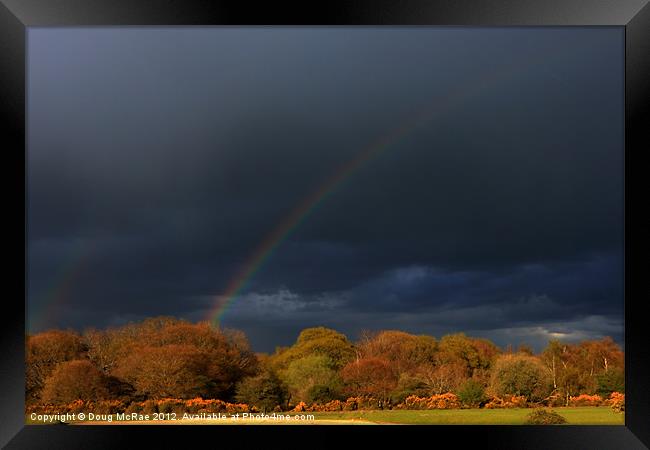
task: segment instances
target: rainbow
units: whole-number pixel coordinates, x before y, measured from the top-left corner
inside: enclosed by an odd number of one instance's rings
[[[250,281],[279,246],[304,222],[306,218],[362,166],[368,161],[374,158],[402,135],[407,133],[406,127],[402,127],[383,137],[340,168],[322,184],[296,206],[292,210],[285,219],[281,222],[268,234],[246,261],[243,267],[229,283],[224,293],[216,298],[216,306],[210,310],[208,317],[213,324],[218,325],[221,318],[227,309],[246,287]]]
[[[476,91],[485,87],[485,79],[484,83],[476,82],[472,88],[467,88],[460,92],[452,91],[440,101],[433,106],[411,116],[400,125],[390,130],[368,145],[353,158],[341,166],[328,178],[291,210],[289,214],[268,233],[244,263],[242,267],[230,281],[222,294],[213,297],[214,305],[209,309],[206,319],[218,328],[226,311],[248,286],[251,280],[271,257],[275,251],[310,215],[315,210],[365,164],[374,159],[398,142],[415,131],[418,127],[433,118],[436,114],[440,115],[469,97]]]

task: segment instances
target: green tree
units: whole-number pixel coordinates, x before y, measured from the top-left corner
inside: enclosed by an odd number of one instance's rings
[[[342,400],[344,399],[341,393],[342,386],[322,385],[314,385],[307,391],[306,398],[306,403],[310,404],[313,403],[318,403],[322,404],[334,400]]]
[[[550,393],[551,387],[551,380],[545,367],[537,358],[521,354],[514,354],[510,355],[504,355],[498,358],[493,369],[490,387],[493,393],[499,396],[510,395],[524,396],[531,401],[539,401],[543,399]]]
[[[306,328],[301,332],[295,344],[289,348],[285,349],[279,349],[270,359],[270,364],[274,369],[279,371],[287,369],[290,363],[296,360],[313,355],[319,355],[328,357],[332,362],[333,367],[338,370],[349,362],[354,359],[356,355],[355,348],[346,336],[334,330],[323,327]]]
[[[238,383],[236,392],[236,399],[241,402],[258,407],[261,411],[265,413],[272,410],[278,406],[285,408],[288,397],[288,390],[277,375],[273,371],[265,370],[262,373],[254,377],[248,377]]]
[[[286,383],[291,395],[291,401],[297,402],[302,401],[309,403],[316,401],[321,402],[332,400],[339,397],[342,386],[342,382],[333,362],[327,355],[311,355],[292,361],[282,376],[283,379]]]
[[[607,371],[602,373],[597,376],[597,393],[604,398],[608,397],[613,392],[625,393],[625,378],[623,369],[617,368],[612,368]]]
[[[409,396],[413,395],[422,396],[426,396],[430,394],[430,390],[425,380],[419,375],[412,375],[405,373],[399,377],[396,388],[391,392],[390,397],[393,404],[397,404],[401,403]]]

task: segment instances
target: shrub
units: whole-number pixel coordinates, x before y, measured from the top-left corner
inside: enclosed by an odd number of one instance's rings
[[[342,411],[344,406],[344,403],[339,400],[332,400],[324,405],[325,410],[328,411]]]
[[[319,412],[328,411],[343,411],[345,403],[338,400],[334,400],[324,404],[320,404],[314,403],[306,410],[311,411],[315,411]]]
[[[303,412],[307,411],[308,405],[304,402],[299,402],[292,410],[292,411],[297,412]]]
[[[580,394],[574,398],[573,396],[569,397],[569,406],[600,406],[603,402],[602,396],[596,395]]]
[[[547,410],[540,408],[536,408],[528,415],[526,420],[526,424],[533,425],[548,425],[563,424],[567,423],[566,419],[562,416],[555,412],[551,410]]]
[[[510,396],[505,398],[496,397],[492,397],[488,403],[484,405],[486,409],[516,408],[524,408],[528,406],[528,402],[526,396]]]
[[[545,399],[541,402],[545,405],[550,407],[565,406],[566,400],[564,396],[559,392],[555,391]]]
[[[408,396],[402,404],[397,405],[397,409],[411,409],[415,410],[424,409],[428,410],[435,409],[452,409],[461,407],[458,397],[452,393],[447,393],[445,394],[435,395],[428,397]]]
[[[461,386],[457,393],[459,399],[463,405],[470,407],[478,407],[486,400],[485,389],[482,383],[475,380],[469,379]]]
[[[343,407],[345,411],[354,411],[358,409],[358,403],[356,398],[353,397],[347,398]]]
[[[255,412],[257,411],[256,408],[245,403],[226,403],[226,412],[232,414],[232,413]],[[273,409],[276,411],[282,411],[282,408],[278,405]]]
[[[82,400],[76,400],[74,401],[62,406],[64,411],[64,412],[71,413],[77,413],[86,411],[89,407],[93,406],[91,402],[86,402]]]
[[[126,407],[122,401],[118,400],[105,400],[103,401],[98,401],[95,406],[93,412],[100,414],[110,414],[121,413],[125,411]]]
[[[607,402],[615,412],[625,412],[625,394],[617,392],[610,393],[610,397]]]
[[[154,400],[149,399],[141,403],[142,407],[142,412],[145,414],[152,414],[157,413],[159,412],[157,402]]]
[[[130,414],[133,413],[143,413],[143,407],[142,402],[132,402],[126,407],[125,412]]]
[[[188,400],[173,398],[166,398],[159,400],[147,400],[143,402],[133,402],[126,407],[124,411],[130,413],[134,412],[146,414],[161,413],[174,413],[179,414],[188,413],[192,414],[203,413],[215,413],[224,412],[231,413],[256,412],[255,408],[243,403],[230,403],[215,399],[208,399],[196,398]]]
[[[157,401],[158,412],[168,414],[166,413],[171,413],[182,414],[188,409],[184,401],[180,399],[169,398],[165,398]]]
[[[87,412],[94,412],[95,405],[94,403],[81,400],[76,400],[65,404],[34,404],[26,406],[26,412],[28,414],[33,412],[41,414],[72,413]]]
[[[215,413],[226,412],[227,408],[227,403],[223,401],[216,399],[204,399],[200,398],[191,399],[186,401],[187,412],[192,413]]]
[[[62,410],[60,406],[54,405],[32,404],[26,405],[26,414],[36,413],[39,414],[49,414],[62,413],[67,412]]]

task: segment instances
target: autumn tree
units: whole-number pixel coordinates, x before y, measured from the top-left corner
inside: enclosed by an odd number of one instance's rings
[[[129,355],[134,347],[145,345],[162,346],[164,341],[161,336],[167,328],[188,323],[182,320],[171,317],[160,316],[146,319],[142,322],[130,323],[117,327],[111,327],[105,330],[87,329],[83,335],[84,342],[88,349],[88,358],[101,370],[106,374],[110,374],[119,360]]]
[[[458,361],[452,362],[442,362],[435,365],[430,364],[421,367],[418,373],[425,384],[428,390],[429,395],[437,394],[437,395],[456,390],[458,386],[464,382],[467,378],[467,368],[465,364]]]
[[[529,356],[533,356],[534,352],[533,348],[529,345],[525,343],[521,343],[518,347],[517,352],[518,353],[524,354]]]
[[[391,368],[395,371],[395,375],[399,378],[403,373],[414,374],[421,365],[432,363],[436,357],[437,344],[435,338],[428,336],[418,336],[401,331],[391,330],[386,331],[382,331],[376,334],[363,336],[358,348],[361,357],[368,358],[382,358],[388,360],[391,364]]]
[[[103,331],[89,330],[83,335],[88,347],[88,356],[105,374],[111,375],[133,384],[137,392],[144,395],[151,392],[150,380],[157,378],[149,372],[169,359],[171,365],[166,370],[177,370],[177,377],[182,375],[180,367],[173,369],[174,365],[189,364],[182,376],[187,378],[192,373],[196,376],[194,387],[185,391],[187,396],[192,391],[207,397],[230,399],[234,394],[236,383],[244,377],[256,374],[258,369],[257,358],[251,350],[244,334],[235,330],[219,330],[206,323],[195,324],[182,320],[164,317],[160,317]],[[183,348],[181,355],[173,355],[173,349]],[[138,375],[139,368],[143,368],[146,372]],[[151,356],[142,354],[151,350]],[[144,355],[139,359],[134,355]]]
[[[557,340],[551,340],[540,356],[551,377],[553,389],[553,397],[564,398],[564,404],[568,406],[569,396],[575,394],[579,390],[580,382],[579,372],[577,368],[577,354],[575,351],[575,346],[563,343]]]
[[[134,344],[143,342],[143,340],[136,337],[129,333],[129,328],[112,328],[105,330],[89,329],[84,332],[83,337],[84,342],[88,350],[87,354],[89,359],[105,374],[110,374],[114,368],[119,359],[126,356],[130,351]]]
[[[609,390],[621,386],[620,382],[623,378],[624,358],[622,350],[610,337],[592,341],[584,341],[577,344],[563,343],[557,340],[551,341],[541,354],[541,359],[551,376],[556,396],[562,397],[565,405],[568,405],[570,397],[583,393],[589,394],[613,392]]]
[[[234,329],[223,329],[223,333],[232,350],[234,358],[233,362],[240,372],[241,376],[247,376],[257,374],[261,365],[256,355],[252,350],[247,337],[243,331]]]
[[[592,393],[596,391],[598,387],[598,377],[609,372],[622,369],[624,358],[623,353],[619,346],[615,343],[611,337],[606,337],[600,340],[586,341],[581,342],[578,346],[578,350],[581,354],[580,363],[580,368],[583,372],[585,376],[585,391]]]
[[[548,371],[550,375],[554,389],[558,389],[558,383],[559,373],[562,369],[563,366],[562,355],[564,351],[563,346],[558,340],[551,340],[541,354],[541,359]]]
[[[582,368],[583,364],[582,358],[584,357],[584,353],[577,345],[562,344],[560,357],[561,369],[558,374],[558,384],[566,406],[568,406],[570,397],[578,395],[586,390],[590,382],[588,376]]]
[[[27,337],[26,348],[26,400],[30,403],[38,400],[46,381],[57,365],[63,362],[83,358],[86,348],[80,336],[72,331],[51,330]]]
[[[462,364],[465,368],[465,376],[469,378],[483,374],[489,370],[494,360],[500,353],[498,347],[488,340],[480,338],[472,338],[467,336],[463,333],[457,333],[442,337],[439,343],[438,364],[444,364],[455,363]]]
[[[208,373],[209,361],[205,359],[205,354],[194,346],[186,345],[171,344],[159,347],[145,346],[134,349],[130,355],[120,361],[113,373],[118,377],[132,384],[137,392],[154,399],[169,397],[178,398],[189,398],[206,395],[212,386]]]
[[[247,340],[243,334],[234,330],[229,330],[225,333],[213,328],[207,323],[192,324],[188,323],[180,323],[165,327],[153,336],[153,344],[164,346],[171,345],[182,345],[194,347],[202,356],[206,363],[204,375],[208,378],[210,389],[204,394],[224,399],[230,398],[234,393],[236,383],[246,376],[254,375],[257,371],[257,361],[254,355],[250,350]]]
[[[486,385],[489,381],[491,365],[499,353],[499,349],[491,342],[485,339],[469,337],[462,333],[443,336],[437,345],[437,350],[429,360],[420,364],[416,372],[428,388],[429,395],[455,391],[467,380],[471,378]]]
[[[80,399],[86,401],[95,401],[107,398],[109,393],[106,384],[105,376],[88,360],[73,360],[58,364],[46,381],[43,390],[42,399],[44,403],[53,404],[65,404]]]
[[[397,386],[398,379],[388,360],[374,357],[370,357],[351,362],[342,369],[341,375],[348,392],[353,395],[370,397],[385,401],[389,399],[390,394]]]

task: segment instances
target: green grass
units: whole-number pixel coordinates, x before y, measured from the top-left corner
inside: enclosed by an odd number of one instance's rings
[[[380,423],[414,424],[469,425],[525,425],[526,416],[533,410],[516,408],[515,409],[488,409],[432,410],[417,410],[364,411],[344,412],[315,412],[316,421],[321,420],[362,420]],[[557,407],[552,409],[566,418],[569,425],[624,425],[624,414],[614,412],[610,407],[583,407],[573,408]]]
[[[317,412],[301,413],[315,415],[315,421],[294,422],[294,424],[399,424],[460,425],[524,425],[527,416],[533,409],[515,408],[513,409],[466,409],[444,410],[395,410],[373,411]],[[556,407],[551,409],[566,418],[569,425],[624,425],[624,414],[615,412],[609,407]],[[230,424],[230,422],[218,421],[151,421],[147,422],[137,422],[137,424]],[[118,424],[126,422],[97,422],[95,424]],[[36,424],[27,415],[26,424]],[[267,424],[278,424],[278,422],[267,422]]]

